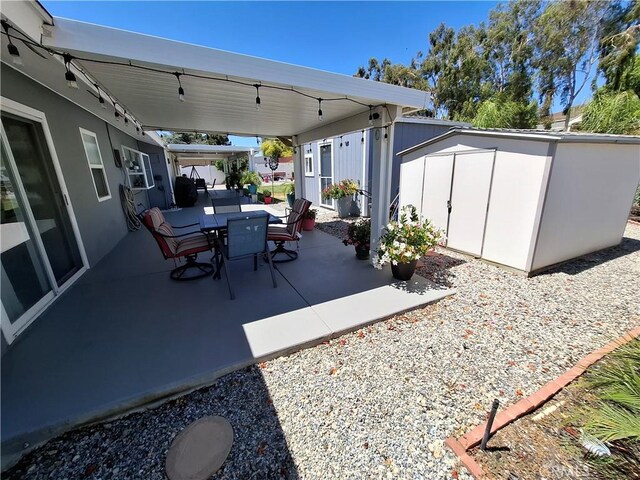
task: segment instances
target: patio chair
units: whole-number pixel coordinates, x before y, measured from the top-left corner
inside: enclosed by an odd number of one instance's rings
[[[285,224],[269,225],[267,240],[275,242],[276,248],[269,253],[274,263],[281,263],[294,260],[298,257],[298,252],[284,247],[285,243],[295,241],[297,246],[301,236],[302,224],[306,213],[311,206],[311,202],[303,198],[295,200],[292,208],[286,218]]]
[[[222,264],[224,267],[231,299],[235,299],[235,295],[231,283],[229,265],[230,261],[236,260],[244,258],[253,257],[254,267],[255,272],[257,269],[257,263],[258,255],[266,256],[268,263],[274,288],[278,287],[271,258],[269,254],[267,239],[267,235],[269,215],[265,213],[264,215],[258,215],[229,219],[227,223],[227,236],[226,243],[219,242],[219,250],[222,255]]]
[[[210,251],[215,247],[213,238],[203,232],[197,231],[176,235],[173,229],[182,229],[199,225],[198,223],[182,226],[173,226],[168,223],[159,209],[155,207],[141,214],[142,222],[153,236],[157,243],[165,259],[171,258],[173,259],[186,258],[186,264],[175,268],[171,271],[170,276],[173,280],[192,280],[213,274],[214,268],[211,263],[201,263],[196,261],[198,253]],[[192,270],[196,274],[189,274]]]
[[[215,214],[222,213],[234,213],[241,212],[241,208],[240,199],[239,195],[235,195],[230,197],[211,198],[211,203]]]

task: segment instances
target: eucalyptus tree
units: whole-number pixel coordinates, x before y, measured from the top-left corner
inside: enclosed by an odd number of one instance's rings
[[[640,96],[640,84],[634,82],[635,66],[638,60],[637,52],[640,41],[640,0],[629,2],[615,1],[610,4],[602,21],[599,42],[599,69],[606,81],[605,88],[612,91],[618,91],[631,89]]]
[[[543,113],[548,116],[550,107],[558,94],[565,113],[565,131],[570,123],[571,110],[576,98],[587,83],[597,63],[601,23],[607,10],[608,2],[597,0],[573,0],[549,2],[535,21],[533,28],[535,44],[535,66],[538,72],[538,86],[543,104]]]

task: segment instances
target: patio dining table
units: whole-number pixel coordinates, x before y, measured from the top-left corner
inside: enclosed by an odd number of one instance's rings
[[[216,214],[203,214],[200,218],[200,230],[205,233],[215,233],[219,242],[221,238],[220,234],[226,230],[228,220],[236,218],[249,218],[262,215],[269,214],[269,224],[276,224],[283,223],[282,219],[264,210],[249,210],[251,211],[222,213]],[[218,247],[216,241],[215,255],[216,263],[216,268],[212,278],[221,279]]]
[[[200,218],[200,230],[205,233],[218,232],[227,228],[227,223],[228,219],[253,217],[269,213],[269,224],[275,224],[282,223],[282,219],[264,210],[250,210],[252,211],[238,212],[233,212],[213,214],[203,214]]]

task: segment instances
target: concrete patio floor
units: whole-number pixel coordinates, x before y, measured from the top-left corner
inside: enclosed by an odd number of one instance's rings
[[[189,282],[174,282],[168,276],[174,262],[164,261],[150,233],[143,229],[127,235],[110,254],[88,272],[35,322],[15,343],[2,358],[2,449],[3,465],[36,444],[78,425],[95,421],[210,383],[220,376],[242,367],[324,341],[343,332],[440,299],[455,292],[442,289],[417,276],[409,282],[394,282],[388,268],[378,272],[367,262],[356,260],[353,250],[342,245],[338,239],[318,231],[304,232],[298,261],[277,265],[278,288],[272,288],[267,265],[260,262],[256,273],[250,260],[231,263],[232,281],[238,298],[230,300],[225,279],[217,280],[207,277]],[[168,221],[177,225],[195,222],[203,212],[211,212],[208,199],[202,192],[195,207],[165,214]]]

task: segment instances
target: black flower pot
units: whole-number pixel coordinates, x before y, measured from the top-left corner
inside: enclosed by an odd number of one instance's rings
[[[417,265],[417,260],[413,260],[413,261],[405,263],[398,263],[397,265],[391,264],[391,268],[393,277],[397,279],[402,281],[406,281],[410,280],[414,273]]]
[[[365,260],[369,259],[370,253],[370,249],[364,246],[357,246],[355,247],[356,255],[357,259],[361,260]]]

